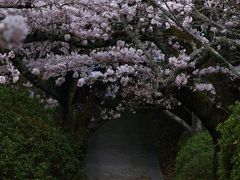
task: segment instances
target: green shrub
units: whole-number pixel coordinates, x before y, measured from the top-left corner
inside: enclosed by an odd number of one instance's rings
[[[183,135],[180,141],[180,149],[177,155],[176,162],[176,180],[211,180],[213,179],[212,175],[213,169],[212,163],[213,155],[213,146],[212,141],[210,135],[206,132],[200,132],[202,133],[198,133],[191,136],[187,134],[183,134]]]
[[[37,99],[29,99],[26,93],[17,91],[4,87],[0,87],[0,175],[1,179],[65,179],[79,179],[81,163],[79,154],[78,146],[74,144],[69,136],[62,130],[56,126],[53,120],[53,110],[43,108],[44,105],[39,103]]]
[[[219,159],[219,163],[218,174],[221,180],[239,180],[240,178],[240,102],[238,102],[233,106],[231,108],[232,112],[228,119],[224,122],[222,123],[218,126],[218,130],[221,134],[221,137],[219,141],[220,151],[218,155]]]
[[[194,135],[191,137],[184,135],[180,143],[180,149],[177,155],[176,170],[176,179],[183,180],[209,180],[213,179],[211,174],[212,170],[213,147],[210,135],[206,132],[202,132]],[[218,154],[218,175],[220,180],[240,180],[240,102],[236,102],[236,104],[231,107],[231,113],[228,119],[222,123],[218,125],[217,130],[222,134],[218,142],[220,150]]]

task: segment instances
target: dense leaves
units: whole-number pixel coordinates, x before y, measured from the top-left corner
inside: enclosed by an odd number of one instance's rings
[[[212,161],[213,157],[213,146],[212,141],[210,135],[206,132],[201,132],[191,136],[184,134],[181,140],[180,147],[180,149],[177,155],[176,162],[176,180],[209,180],[213,179],[212,173],[213,171],[213,165]]]
[[[194,179],[211,179],[213,155],[213,146],[212,141],[210,136],[207,132],[204,132],[193,135],[191,138],[187,135],[183,135],[180,145],[180,149],[177,156],[176,179],[182,180],[189,179],[189,180]],[[240,125],[239,121],[240,109],[240,102],[236,102],[236,104],[231,107],[231,113],[228,119],[219,125],[217,129],[221,134],[221,136],[218,141],[218,145],[221,151],[218,154],[218,176],[220,180],[236,180],[240,179],[240,140]]]
[[[219,141],[220,148],[221,150],[219,154],[219,171],[218,171],[220,179],[223,180],[227,179],[236,180],[240,179],[240,168],[239,170],[240,164],[240,113],[240,102],[238,102],[233,106],[232,107],[232,112],[228,120],[223,123],[219,125],[218,129],[221,133],[221,137]]]
[[[54,124],[52,116],[53,116],[53,111],[44,109],[42,104],[41,104],[35,99],[29,99],[25,93],[2,87],[0,90],[0,166],[0,175],[2,179],[75,179],[79,177],[80,173],[81,164],[77,147],[65,133]]]

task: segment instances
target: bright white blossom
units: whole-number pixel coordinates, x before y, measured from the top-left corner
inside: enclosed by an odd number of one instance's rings
[[[188,82],[188,77],[184,74],[182,73],[178,75],[177,76],[175,80],[175,82],[178,87],[186,85]]]
[[[6,82],[6,77],[4,76],[0,76],[0,84],[5,84]]]
[[[80,87],[81,87],[86,84],[86,80],[84,78],[80,78],[78,81],[77,86]]]
[[[71,35],[70,34],[66,34],[64,37],[65,40],[68,41],[71,39]]]
[[[31,72],[33,73],[31,74],[38,75],[40,74],[40,72],[39,68],[33,68]]]
[[[65,81],[65,78],[63,77],[59,77],[55,82],[57,86],[61,86]]]

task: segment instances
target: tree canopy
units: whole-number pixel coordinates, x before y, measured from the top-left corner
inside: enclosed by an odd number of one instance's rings
[[[156,106],[166,109],[171,109],[184,103],[176,94],[183,89],[188,89],[192,92],[200,92],[205,94],[209,97],[211,102],[215,101],[216,91],[214,84],[208,77],[214,74],[222,74],[232,81],[237,81],[240,75],[239,69],[240,27],[239,9],[240,5],[240,0],[204,0],[200,1],[194,0],[64,0],[57,1],[52,0],[0,0],[0,39],[1,55],[0,84],[16,83],[21,73],[30,82],[57,100],[62,106],[67,107],[73,103],[77,90],[86,87],[90,87],[90,91],[96,87],[100,88],[102,92],[98,94],[103,102],[106,97],[119,99],[117,110],[121,110],[124,105],[145,105]],[[221,102],[216,102],[214,106],[221,109]],[[116,113],[109,113],[117,117]]]

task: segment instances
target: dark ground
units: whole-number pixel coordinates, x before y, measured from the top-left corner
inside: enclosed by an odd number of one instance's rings
[[[144,112],[140,112],[135,115],[130,113],[123,113],[123,116],[119,119],[115,120],[111,120],[97,130],[89,140],[89,146],[87,160],[87,173],[90,180],[163,180],[162,176],[155,150],[153,141],[151,135],[151,128],[150,121],[146,121]]]

